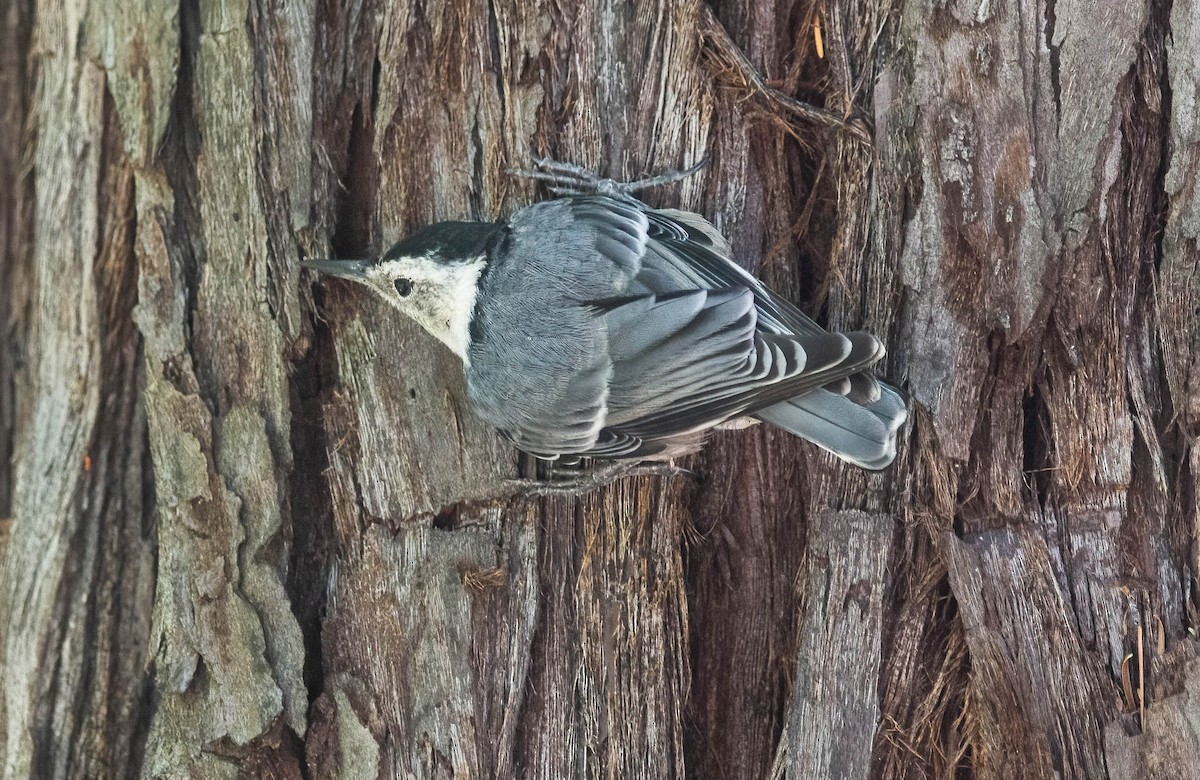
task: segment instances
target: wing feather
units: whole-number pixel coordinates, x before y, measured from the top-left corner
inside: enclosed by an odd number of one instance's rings
[[[616,307],[605,315],[613,372],[610,387],[606,428],[645,439],[684,433],[757,410],[856,371],[879,357],[880,344],[868,334],[818,334],[789,337],[759,332],[753,292],[746,287],[723,290],[699,290],[663,299],[650,296]]]
[[[731,260],[731,247],[712,224],[699,215],[672,209],[647,210],[649,240],[646,257],[635,283],[655,292],[672,289],[671,284],[693,284],[704,287],[719,288],[744,285],[753,291],[759,315],[759,329],[769,332],[791,334],[818,334],[826,331],[791,303],[772,292],[759,280]],[[826,388],[841,395],[850,395],[856,403],[868,403],[879,397],[879,384],[869,373],[863,372],[851,379],[839,379]]]

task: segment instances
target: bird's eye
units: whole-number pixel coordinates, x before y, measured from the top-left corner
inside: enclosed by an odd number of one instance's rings
[[[413,287],[412,281],[403,277],[395,279],[394,284],[397,293],[402,297],[406,297],[411,294]]]

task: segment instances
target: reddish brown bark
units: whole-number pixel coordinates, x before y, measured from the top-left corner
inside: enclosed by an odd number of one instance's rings
[[[189,0],[153,11],[131,0],[17,0],[0,9],[0,745],[5,776],[524,777],[1113,777],[1185,775],[1197,760],[1195,436],[1200,424],[1193,368],[1200,338],[1200,122],[1196,121],[1200,9],[1195,0],[966,2],[568,3],[462,0],[423,4]],[[705,213],[729,236],[740,261],[829,325],[873,330],[889,343],[886,371],[912,393],[912,416],[895,466],[867,475],[766,427],[715,435],[686,478],[624,480],[583,497],[518,495],[507,481],[533,470],[470,413],[454,358],[364,292],[299,274],[300,256],[368,256],[412,228],[440,219],[498,219],[543,194],[504,172],[534,150],[626,178],[713,156],[704,172],[649,199]]]

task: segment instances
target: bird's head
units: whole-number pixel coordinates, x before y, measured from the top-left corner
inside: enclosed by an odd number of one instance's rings
[[[301,266],[363,284],[418,323],[465,361],[469,342],[470,318],[475,307],[476,286],[487,262],[487,243],[497,229],[496,224],[481,222],[438,222],[398,242],[376,260],[302,260]]]
[[[299,263],[304,267],[366,285],[390,304],[414,320],[465,360],[469,343],[469,325],[475,305],[478,281],[487,261],[487,242],[497,229],[495,224],[472,222],[441,222],[428,227],[397,243],[376,260],[306,260]]]

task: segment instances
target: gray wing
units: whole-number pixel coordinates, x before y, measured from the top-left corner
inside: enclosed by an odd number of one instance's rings
[[[754,293],[747,287],[646,296],[623,304],[605,313],[612,369],[605,429],[621,437],[639,457],[654,454],[654,445],[676,450],[679,437],[690,443],[699,433],[725,420],[755,413],[799,395],[803,395],[868,366],[882,355],[881,343],[866,333],[774,334],[760,329]]]
[[[853,463],[868,469],[882,469],[896,456],[896,434],[907,418],[906,403],[899,391],[875,379],[868,371],[853,373],[833,372],[834,379],[822,388],[793,397],[755,412],[753,416],[803,437]],[[718,231],[699,215],[675,210],[648,210],[650,240],[640,273],[633,283],[652,291],[692,286],[715,288],[741,283],[753,291],[761,330],[779,334],[817,335],[826,331],[784,299],[778,297],[750,274],[732,262],[730,248]]]
[[[677,288],[682,285],[716,289],[743,285],[753,292],[761,330],[778,334],[823,334],[827,331],[789,302],[769,290],[762,282],[732,261],[732,252],[727,242],[713,226],[697,214],[672,209],[647,210],[649,242],[641,271],[634,284],[658,292]],[[861,372],[836,378],[827,389],[849,396],[857,403],[869,403],[879,399],[880,391],[877,381],[869,373]]]

